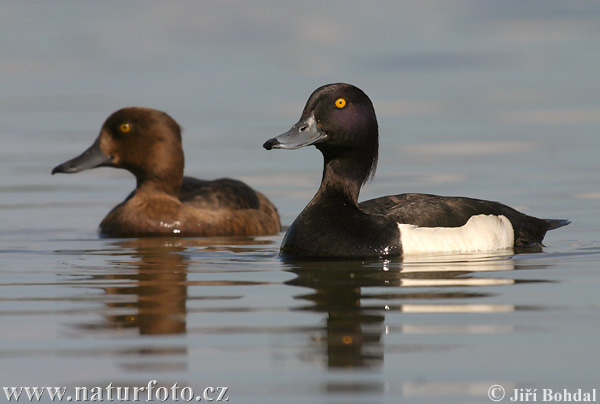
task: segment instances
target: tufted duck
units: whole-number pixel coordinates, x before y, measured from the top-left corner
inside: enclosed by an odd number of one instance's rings
[[[51,173],[76,173],[87,169],[104,166],[123,168],[129,171],[137,178],[137,188],[121,203],[111,210],[99,226],[99,235],[109,237],[133,237],[173,235],[180,236],[248,236],[272,234],[281,231],[280,220],[277,210],[267,198],[241,181],[226,178],[209,181],[183,176],[184,158],[181,142],[181,130],[177,122],[166,113],[152,109],[135,107],[122,109],[112,114],[105,122],[94,144],[79,156],[54,168]]]
[[[323,153],[324,167],[321,185],[314,197],[291,225],[282,243],[281,255],[296,257],[342,258],[379,257],[418,253],[487,251],[540,245],[546,231],[566,225],[570,221],[540,219],[526,215],[500,203],[462,197],[447,197],[424,194],[403,194],[383,197],[357,203],[360,188],[374,175],[378,156],[378,126],[374,109],[370,99],[363,91],[349,84],[338,83],[323,86],[314,91],[308,100],[300,119],[288,132],[269,140],[262,146],[266,149],[293,149],[313,145]]]

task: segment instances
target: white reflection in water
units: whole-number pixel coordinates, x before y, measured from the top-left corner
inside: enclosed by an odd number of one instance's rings
[[[401,286],[406,287],[417,287],[448,286],[486,286],[509,285],[513,284],[515,280],[509,279],[494,279],[487,278],[483,279],[442,279],[438,280],[434,279],[401,279]]]
[[[415,272],[442,272],[456,270],[466,270],[470,272],[509,271],[515,269],[515,264],[513,259],[512,261],[513,252],[504,250],[480,253],[452,254],[434,254],[412,255],[403,258],[401,271],[404,273]]]
[[[488,398],[488,389],[499,381],[492,380],[491,381],[473,382],[431,382],[427,381],[417,382],[401,382],[403,397],[450,397],[459,396],[482,397]],[[502,383],[503,387],[509,391],[514,390],[514,383]]]
[[[481,304],[461,304],[455,305],[451,304],[431,305],[420,305],[406,304],[401,307],[401,312],[412,313],[481,313],[488,312],[486,313],[499,312],[510,312],[515,311],[515,305],[503,305]]]
[[[515,327],[512,325],[488,324],[478,325],[473,324],[467,325],[455,325],[451,324],[443,325],[429,325],[407,324],[400,327],[399,330],[402,334],[480,334],[509,334],[515,332]]]

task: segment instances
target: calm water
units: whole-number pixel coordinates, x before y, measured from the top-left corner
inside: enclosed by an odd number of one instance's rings
[[[600,240],[599,130],[600,126],[600,4],[592,2],[437,2],[312,2],[295,5],[273,2],[108,2],[0,3],[0,317],[0,386],[146,386],[155,379],[158,387],[191,387],[199,397],[207,386],[227,386],[230,403],[487,403],[489,386],[501,384],[509,397],[517,388],[600,389]],[[572,219],[571,226],[548,233],[543,250],[534,253],[420,257],[409,261],[323,262],[285,262],[277,256],[283,233],[272,237],[223,239],[98,239],[95,229],[105,214],[134,188],[133,176],[120,170],[98,169],[74,175],[50,176],[51,168],[88,148],[108,114],[123,106],[140,105],[166,110],[183,125],[187,174],[203,178],[236,177],[267,194],[279,207],[284,225],[289,225],[315,192],[321,175],[321,158],[315,149],[264,152],[262,142],[295,124],[308,95],[319,85],[339,81],[352,82],[370,95],[378,112],[382,146],[376,179],[362,192],[362,199],[399,192],[425,192],[499,200],[536,216]]]

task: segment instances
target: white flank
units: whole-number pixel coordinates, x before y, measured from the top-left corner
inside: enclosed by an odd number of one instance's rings
[[[514,232],[511,223],[505,216],[485,215],[478,215],[470,218],[464,226],[451,228],[447,227],[420,227],[408,224],[398,224],[403,254],[421,254],[445,252],[479,252],[513,248],[514,244]]]

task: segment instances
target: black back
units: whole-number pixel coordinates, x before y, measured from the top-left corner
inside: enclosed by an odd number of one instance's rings
[[[545,234],[551,227],[560,224],[549,220],[536,218],[522,213],[506,205],[496,202],[463,197],[448,197],[425,194],[416,194],[412,193],[387,196],[366,201],[359,204],[359,208],[368,214],[385,216],[401,223],[411,224],[423,227],[461,227],[474,215],[504,215],[512,224],[515,236],[515,247],[527,247],[541,243]],[[568,224],[565,220],[563,225]]]

